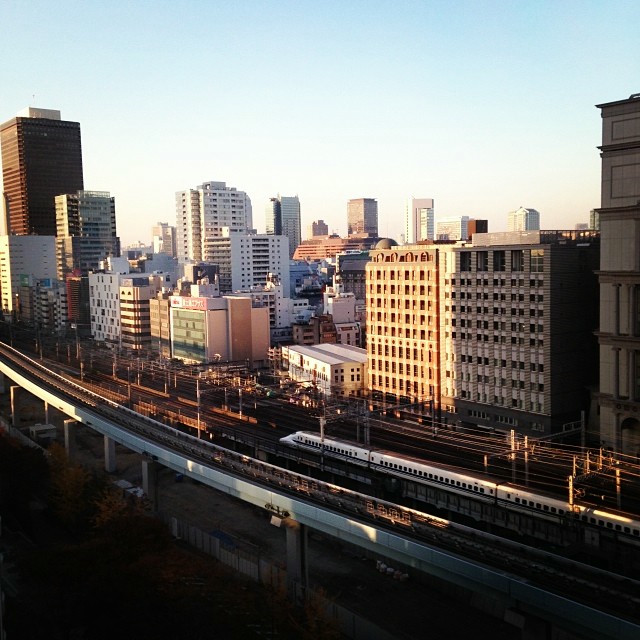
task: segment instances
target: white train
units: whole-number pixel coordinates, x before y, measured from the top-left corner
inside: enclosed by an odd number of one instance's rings
[[[349,441],[325,437],[322,443],[319,433],[300,431],[280,439],[283,444],[313,452],[347,460],[354,464],[362,465],[381,472],[405,478],[409,477],[416,481],[435,486],[445,487],[450,491],[466,495],[473,494],[476,498],[498,503],[511,509],[536,513],[545,518],[554,520],[570,515],[592,525],[608,529],[640,539],[640,521],[580,504],[569,505],[568,501],[533,492],[527,489],[506,483],[497,483],[491,480],[448,468],[405,457],[398,453],[366,448]]]

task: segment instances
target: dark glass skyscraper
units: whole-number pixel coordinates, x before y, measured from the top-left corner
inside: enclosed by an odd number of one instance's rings
[[[56,235],[56,221],[55,196],[83,190],[83,176],[80,129],[79,123],[60,120],[60,111],[29,108],[0,126],[0,137],[3,179],[7,217],[7,233],[22,235]]]

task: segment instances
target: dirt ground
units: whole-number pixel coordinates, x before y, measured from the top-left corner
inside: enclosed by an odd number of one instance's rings
[[[425,584],[409,571],[409,579],[403,583],[376,570],[376,560],[385,558],[365,557],[362,552],[310,531],[308,557],[309,579],[312,586],[322,587],[327,595],[340,605],[355,612],[402,640],[418,640],[437,633],[447,638],[491,638],[495,640],[509,640],[520,636],[516,629],[445,595]],[[259,553],[261,557],[274,563],[284,565],[286,561],[285,530],[270,524],[270,513],[186,478],[178,482],[174,472],[163,467],[158,474],[158,509],[166,515],[176,517],[214,535],[231,538],[242,548]],[[102,436],[80,424],[76,430],[76,451],[74,459],[89,468],[104,470],[104,441]],[[137,486],[142,486],[142,457],[116,444],[116,471],[109,476],[114,480],[124,479]],[[21,430],[26,433],[30,424],[44,421],[42,402],[24,397],[21,402]],[[53,410],[49,420],[58,427],[57,441],[64,443],[62,424],[64,416]],[[8,394],[0,395],[0,411],[8,416]]]

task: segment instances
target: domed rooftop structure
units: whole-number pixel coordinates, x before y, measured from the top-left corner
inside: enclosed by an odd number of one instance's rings
[[[390,249],[399,245],[394,239],[388,238],[384,238],[379,240],[375,246],[375,249]]]

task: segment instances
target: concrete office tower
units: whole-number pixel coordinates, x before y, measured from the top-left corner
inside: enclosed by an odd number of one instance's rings
[[[377,200],[370,198],[349,199],[347,211],[348,235],[357,234],[367,234],[377,237],[378,233],[378,205]]]
[[[80,129],[79,123],[60,120],[60,111],[28,108],[0,126],[0,138],[4,189],[7,209],[6,233],[17,235],[38,235],[55,236],[56,230],[55,196],[83,189],[83,176]]]
[[[73,194],[63,194],[55,197],[56,226],[57,278],[63,281],[69,273],[75,271],[86,276],[89,271],[97,270],[101,261],[108,257],[118,257],[120,253],[120,241],[116,234],[116,225],[115,202],[109,192],[97,191],[79,191]]]
[[[508,213],[507,227],[507,231],[521,231],[540,230],[540,214],[536,209],[520,207],[516,210]]]
[[[323,236],[327,236],[329,233],[329,229],[327,224],[322,220],[312,222],[310,226],[309,224],[308,235],[310,237]]]
[[[36,279],[48,279],[55,280],[56,274],[55,236],[0,236],[0,288],[3,313],[6,315],[19,308],[19,291],[21,279],[32,276]]]
[[[444,218],[438,221],[436,225],[436,239],[439,240],[451,241],[466,240],[468,237],[468,228],[469,216],[458,216],[454,217]]]
[[[452,324],[448,329],[454,338],[450,353],[455,360],[456,417],[465,424],[506,431],[514,429],[523,434],[544,436],[561,431],[567,423],[579,423],[582,411],[588,410],[587,389],[597,381],[597,279],[594,273],[599,262],[600,240],[598,231],[534,231],[475,234],[472,245],[454,247],[455,272],[452,276]]]
[[[295,250],[301,242],[301,223],[300,204],[298,196],[288,197],[277,194],[278,196],[270,199],[265,211],[266,233],[269,235],[281,235],[286,236],[289,240],[289,258],[293,257]]]
[[[176,226],[171,226],[167,223],[158,222],[157,225],[152,226],[152,243],[153,253],[163,253],[172,257],[176,257]]]
[[[600,438],[614,450],[637,457],[640,453],[640,234],[640,94],[633,94],[628,99],[597,105],[601,112],[603,127],[601,153],[602,163],[601,208],[595,212],[599,218],[602,246],[599,279],[600,285],[600,387],[599,392],[600,414]]]
[[[421,199],[411,198],[407,201],[405,215],[405,243],[412,244],[424,240],[433,240],[435,236],[434,199]]]
[[[245,233],[253,227],[251,200],[244,191],[239,191],[234,187],[227,187],[225,182],[206,182],[194,189],[176,192],[176,253],[180,262],[193,261],[197,262],[209,261],[209,253],[208,244],[212,239],[221,237],[225,234],[224,229],[228,229],[229,233]]]
[[[258,285],[262,285],[266,282],[271,274],[277,276],[285,292],[290,292],[290,278],[288,240],[287,236],[282,236],[262,234],[236,234],[218,238],[211,239],[209,262],[219,265],[219,288],[222,293],[228,293],[246,289]]]

